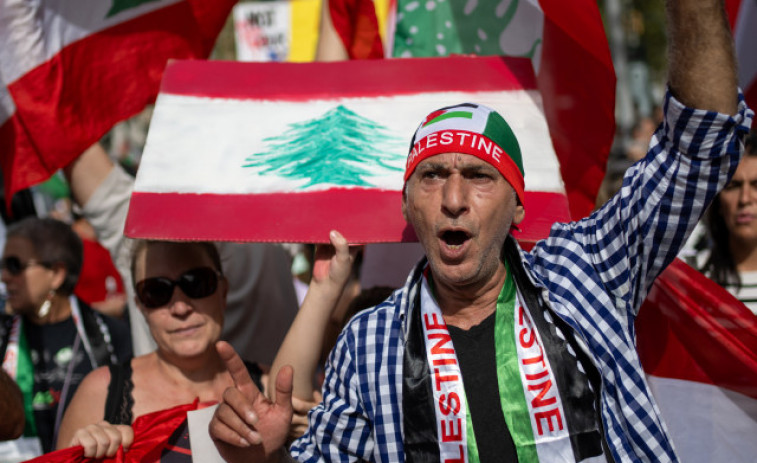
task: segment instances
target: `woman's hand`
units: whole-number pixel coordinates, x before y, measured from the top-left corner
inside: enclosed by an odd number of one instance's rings
[[[128,450],[134,439],[134,435],[132,427],[127,425],[113,425],[104,420],[96,424],[92,424],[77,430],[69,446],[74,446],[81,445],[84,449],[84,456],[92,458],[113,457],[116,453],[120,445],[124,447],[124,451]]]
[[[329,235],[331,245],[318,245],[316,248],[313,267],[312,278],[310,284],[311,288],[327,285],[331,285],[334,291],[341,293],[350,276],[354,256],[351,252],[347,240],[338,231],[331,231]]]

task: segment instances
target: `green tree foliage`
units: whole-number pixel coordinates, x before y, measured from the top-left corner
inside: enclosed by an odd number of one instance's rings
[[[322,184],[372,187],[371,177],[398,174],[403,171],[405,157],[401,140],[391,134],[385,127],[340,105],[318,118],[290,124],[284,133],[264,139],[269,150],[248,156],[243,167],[255,169],[258,175],[270,174],[296,180],[307,180],[301,188]]]

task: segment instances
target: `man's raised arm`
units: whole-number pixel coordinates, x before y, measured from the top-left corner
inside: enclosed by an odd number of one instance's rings
[[[675,97],[685,105],[693,108],[716,111],[733,115],[737,110],[737,81],[736,64],[733,43],[722,0],[666,0],[668,27],[669,82],[671,91]]]

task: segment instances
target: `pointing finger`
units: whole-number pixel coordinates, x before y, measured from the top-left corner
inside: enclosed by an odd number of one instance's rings
[[[254,384],[246,367],[242,360],[230,344],[224,341],[218,341],[216,344],[216,349],[219,355],[224,362],[233,380],[235,387],[252,401],[256,400],[260,392]]]

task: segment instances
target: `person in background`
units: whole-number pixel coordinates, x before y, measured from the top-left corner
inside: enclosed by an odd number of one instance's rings
[[[135,419],[146,414],[190,403],[197,398],[201,403],[215,403],[220,399],[224,389],[233,383],[215,348],[222,331],[228,286],[215,244],[204,242],[184,242],[138,241],[132,263],[132,274],[138,306],[147,323],[157,346],[156,350],[123,363],[96,370],[85,378],[64,417],[58,439],[58,448],[80,445],[84,446],[84,456],[97,458],[114,455],[121,444],[127,451],[134,438],[131,426]],[[175,432],[179,440],[168,442],[168,446],[191,452],[186,432]],[[256,384],[261,385],[262,372],[256,364],[245,363]]]
[[[187,242],[139,241],[135,250],[132,272],[138,304],[158,347],[156,351],[133,359],[126,363],[96,370],[86,377],[64,417],[58,441],[58,448],[80,445],[84,447],[84,456],[97,458],[114,455],[121,444],[127,452],[135,437],[131,425],[138,416],[190,403],[196,399],[202,404],[210,404],[221,400],[223,392],[234,383],[216,349],[220,337],[225,313],[228,286],[219,254],[214,244],[205,242]],[[335,282],[312,283],[302,310],[308,313],[330,311],[342,287],[334,288]],[[166,449],[180,448],[179,453],[192,454],[185,423],[178,431],[173,432]],[[258,388],[263,388],[265,378],[258,365],[243,361],[244,367]]]
[[[258,364],[265,370],[269,367],[298,309],[298,305],[291,279],[290,260],[286,251],[278,245],[267,243],[219,243],[218,248],[229,285],[229,291],[222,339],[229,341],[245,358]],[[95,230],[98,240],[111,254],[114,264],[121,274],[127,295],[127,306],[135,355],[142,355],[152,351],[157,347],[135,302],[130,273],[133,241],[124,237],[124,227],[134,180],[120,166],[113,163],[100,144],[95,144],[64,169],[74,200],[81,208],[81,212]]]
[[[8,226],[2,261],[2,278],[7,290],[7,303],[14,315],[0,315],[0,353],[3,359],[4,368],[20,387],[24,398],[26,426],[23,439],[0,444],[0,456],[24,454],[27,458],[52,450],[64,411],[85,375],[100,366],[117,363],[131,356],[131,346],[128,328],[122,321],[99,314],[74,296],[73,292],[82,264],[82,242],[69,226],[55,219],[30,217]]]
[[[705,216],[705,238],[701,249],[696,256],[696,264],[701,272],[726,289],[745,304],[753,313],[757,314],[757,131],[752,130],[745,142],[745,154],[731,180],[718,195],[710,206]]]

